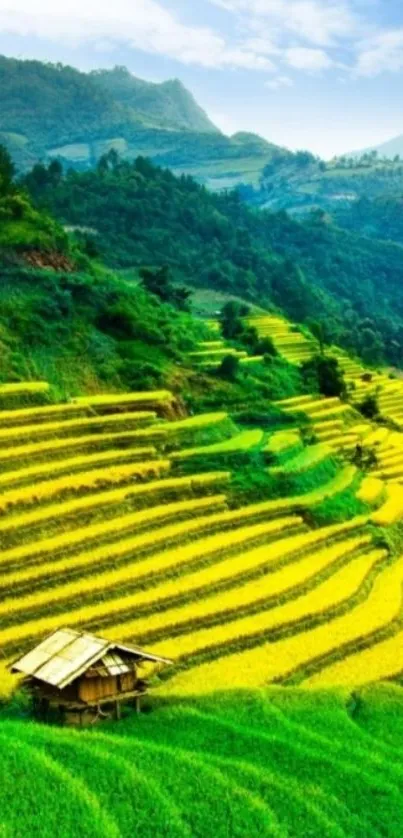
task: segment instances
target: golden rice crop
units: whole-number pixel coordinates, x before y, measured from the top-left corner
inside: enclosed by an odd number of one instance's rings
[[[374,446],[383,443],[387,442],[390,432],[388,428],[381,427],[376,429],[365,438],[364,442],[365,446]]]
[[[297,410],[303,412],[309,415],[317,411],[340,406],[340,400],[336,397],[328,398],[322,397],[317,399],[313,398],[313,399],[302,404]],[[279,406],[286,412],[296,412],[295,403],[289,404],[280,401]]]
[[[322,636],[324,640],[322,646],[329,649],[336,645],[336,637],[333,633],[333,626],[360,609],[354,609],[343,616],[310,631],[303,631],[279,641],[266,643],[250,650],[222,657],[215,661],[198,666],[173,678],[168,687],[168,691],[177,694],[181,694],[211,691],[218,689],[234,689],[244,687],[258,687],[284,676],[300,663],[308,661],[323,651],[320,642],[316,643],[313,638]],[[303,616],[323,612],[334,604],[354,595],[373,566],[385,551],[377,550],[355,560],[305,597],[278,608],[277,619],[285,623]],[[267,614],[258,615],[256,627],[245,624],[243,631],[264,630],[267,626],[261,621],[263,617],[273,618],[274,614],[272,610]],[[175,638],[170,645],[171,655],[178,655],[178,649],[182,650],[182,645],[176,646],[181,639]],[[168,641],[149,647],[155,651],[162,650],[168,645]],[[355,623],[355,632],[360,628]]]
[[[9,589],[14,583],[19,584],[66,571],[70,571],[79,568],[89,568],[95,563],[98,567],[103,560],[107,560],[127,553],[127,543],[131,551],[139,553],[147,548],[161,549],[161,544],[165,547],[178,539],[183,543],[194,537],[199,537],[213,530],[219,530],[225,539],[224,531],[228,528],[245,524],[253,517],[246,508],[242,510],[228,510],[197,518],[173,523],[154,529],[134,538],[131,533],[130,538],[126,541],[120,537],[117,542],[108,541],[105,546],[79,554],[58,559],[53,558],[47,562],[40,563],[38,561],[26,568],[19,569],[6,576],[3,569],[3,578],[0,582],[0,588],[6,585]],[[290,525],[290,520],[302,523],[302,519],[295,517],[285,518],[275,522],[276,526],[271,522],[268,526],[268,531],[280,531]]]
[[[238,619],[228,620],[214,627],[190,632],[186,635],[159,641],[152,648],[162,654],[174,654],[176,658],[194,653],[219,644],[225,643],[283,626],[308,616],[322,613],[331,607],[343,601],[355,592],[373,565],[385,551],[375,551],[370,554],[356,558],[312,591],[290,602],[272,609]],[[340,550],[334,549],[334,555],[340,555]]]
[[[387,526],[399,522],[403,517],[403,498],[402,487],[397,483],[386,483],[387,497],[385,502],[381,507],[381,508],[372,514],[372,521],[381,526]]]
[[[244,357],[248,354],[244,351],[240,351],[227,346],[222,348],[210,349],[211,348],[194,351],[189,353],[189,357],[198,360],[220,360],[224,357],[228,355],[233,355],[236,357]]]
[[[317,410],[313,410],[309,413],[309,417],[314,421],[324,420],[328,417],[332,417],[336,415],[340,415],[345,413],[350,407],[346,404],[340,404],[333,407],[325,407]]]
[[[255,429],[242,432],[231,438],[211,445],[203,446],[181,450],[172,454],[172,459],[185,459],[202,455],[205,455],[246,451],[253,447],[259,445],[263,438],[263,432],[259,429]]]
[[[69,626],[81,625],[115,615],[117,620],[122,619],[122,613],[146,605],[155,604],[156,610],[164,600],[181,595],[196,595],[199,588],[206,584],[211,585],[225,582],[237,584],[237,579],[247,572],[257,570],[264,560],[262,551],[254,550],[249,552],[240,552],[228,559],[221,560],[213,565],[192,573],[188,573],[180,577],[161,582],[150,590],[140,591],[127,595],[123,593],[119,599],[103,600],[77,608],[69,607]],[[60,613],[28,620],[25,623],[11,626],[0,631],[0,643],[20,642],[31,636],[51,631],[60,625]],[[300,519],[294,520],[288,523],[281,521],[282,531],[300,524]],[[273,521],[270,530],[271,535],[281,531],[278,521]],[[130,637],[132,633],[130,624],[126,619],[125,630],[120,636]],[[113,635],[109,629],[108,637]]]
[[[19,395],[24,393],[31,394],[37,394],[45,393],[49,390],[49,386],[48,382],[42,381],[27,381],[29,382],[8,383],[0,385],[0,397],[5,396]]]
[[[63,476],[53,479],[44,480],[24,487],[12,489],[0,495],[0,513],[3,513],[16,505],[39,503],[70,491],[78,495],[86,491],[104,488],[110,485],[117,485],[138,478],[155,478],[162,473],[168,471],[170,467],[170,461],[161,459],[142,463],[134,463],[115,465],[77,474]]]
[[[211,615],[241,608],[265,599],[279,596],[301,585],[322,572],[340,557],[346,557],[354,551],[367,545],[371,540],[370,536],[362,534],[323,548],[300,558],[273,573],[260,576],[252,581],[246,581],[214,595],[214,586],[212,593],[182,606],[135,619],[118,624],[108,633],[108,637],[114,638],[134,636],[165,627],[169,630],[174,626]],[[226,576],[220,575],[221,564],[197,573],[196,584],[200,587],[220,581]],[[263,557],[263,550],[259,548],[246,554],[244,569],[253,567],[249,560],[253,557]],[[158,602],[160,598],[161,588],[153,589],[154,601]],[[196,636],[204,642],[201,633]],[[225,614],[221,622],[226,625]],[[191,581],[188,577],[189,589],[191,589]],[[236,560],[231,563],[236,566]]]
[[[301,439],[299,431],[292,430],[288,431],[279,431],[272,433],[265,447],[265,451],[274,455],[278,455],[294,447],[301,445]]]
[[[74,404],[105,408],[108,407],[118,407],[129,404],[139,406],[152,406],[174,402],[174,397],[171,392],[164,390],[159,391],[133,392],[123,394],[117,393],[100,394],[93,396],[85,396],[77,397],[72,400]]]
[[[351,426],[348,430],[352,433],[354,433],[358,436],[365,438],[367,434],[372,432],[372,426],[368,423],[359,423]]]
[[[51,601],[55,602],[59,599],[70,599],[103,590],[109,590],[131,580],[141,581],[141,578],[179,568],[186,563],[199,559],[206,559],[246,545],[253,540],[262,539],[272,530],[272,521],[247,526],[227,532],[204,537],[196,541],[168,550],[129,562],[125,565],[52,587]],[[95,564],[104,560],[112,560],[127,555],[132,555],[143,546],[148,545],[154,536],[147,533],[141,536],[130,537],[111,544],[93,549],[90,561]],[[9,597],[0,602],[0,617],[35,607],[46,606],[49,602],[49,590],[42,590],[18,597]],[[20,577],[16,571],[15,582]]]
[[[374,477],[365,477],[362,482],[360,487],[357,492],[357,498],[366,503],[372,504],[378,500],[384,491],[384,484],[382,480]]]
[[[274,404],[281,408],[286,407],[293,407],[296,409],[297,406],[309,403],[316,399],[311,395],[305,395],[299,396],[291,397],[287,399],[279,400],[275,401]]]
[[[381,470],[382,477],[386,480],[391,480],[395,482],[401,483],[403,478],[403,461],[399,462],[396,462],[392,465],[385,467]]]
[[[314,424],[314,428],[315,434],[319,435],[323,432],[338,431],[341,429],[343,424],[341,420],[337,420],[322,421]]]
[[[14,547],[0,552],[0,560],[3,574],[6,566],[12,566],[26,559],[45,560],[50,556],[55,557],[66,551],[70,554],[72,550],[79,546],[97,539],[111,539],[122,536],[127,531],[133,532],[146,526],[150,528],[156,525],[165,523],[171,518],[180,520],[184,516],[198,516],[225,505],[225,495],[211,495],[204,497],[171,503],[166,503],[137,511],[76,529],[64,531],[54,536]]]
[[[10,428],[0,428],[0,441],[14,439],[29,439],[37,437],[66,434],[89,430],[96,431],[108,430],[117,427],[138,428],[152,423],[156,417],[155,412],[144,411],[133,413],[120,413],[103,416],[81,417],[72,419],[18,426]]]
[[[264,564],[276,563],[290,556],[295,556],[339,536],[353,532],[361,527],[365,519],[357,518],[348,522],[293,536],[247,551],[241,547],[240,552],[227,560],[221,560],[219,565],[193,571],[176,578],[160,582],[150,590],[136,592],[127,596],[123,594],[118,599],[90,604],[76,608],[69,604],[69,625],[84,624],[104,616],[116,614],[154,602],[157,606],[160,601],[201,587],[207,584],[211,585],[220,580],[234,581],[239,576]],[[60,614],[32,619],[23,625],[12,626],[0,632],[0,645],[51,630],[60,624]],[[267,534],[278,532],[287,527],[297,525],[301,520],[294,517],[290,520],[278,519],[271,522],[271,526],[267,528]]]
[[[120,503],[126,499],[142,498],[171,492],[192,491],[200,488],[218,485],[228,481],[230,476],[229,472],[215,472],[178,478],[170,478],[154,481],[140,485],[129,485],[125,487],[66,501],[62,503],[58,503],[42,508],[13,515],[0,520],[0,533],[15,530],[49,520],[51,521],[98,507]]]
[[[9,698],[12,693],[15,689],[16,685],[16,676],[11,674],[8,668],[8,662],[2,661],[0,664],[0,700],[5,700]]]
[[[88,408],[71,403],[63,403],[59,404],[38,406],[33,406],[25,408],[9,409],[0,411],[0,426],[13,426],[19,424],[30,424],[34,422],[48,421],[55,417],[64,416],[78,416],[82,414],[88,413]]]
[[[399,632],[391,637],[357,653],[352,654],[332,665],[308,679],[303,686],[316,688],[316,687],[340,685],[351,686],[359,686],[376,681],[390,679],[402,673],[403,669],[403,632]]]
[[[0,475],[0,486],[8,486],[16,484],[24,484],[45,476],[50,478],[59,473],[71,474],[75,472],[88,470],[92,465],[94,467],[127,461],[150,460],[156,455],[156,449],[152,446],[141,448],[134,448],[112,449],[91,454],[86,454],[54,462],[50,466],[49,462],[30,466],[13,471],[8,471]]]
[[[197,429],[216,425],[229,419],[228,413],[224,412],[217,412],[213,413],[202,414],[175,421],[172,421],[166,424],[162,425],[162,427],[170,432],[174,432],[191,429]]]
[[[91,434],[63,439],[52,439],[39,442],[7,447],[0,450],[0,462],[3,463],[17,459],[19,463],[32,458],[44,456],[50,457],[58,454],[62,454],[66,451],[105,447],[122,444],[132,445],[141,444],[147,442],[154,442],[163,440],[166,434],[165,427],[159,426],[157,430],[153,427],[137,430],[123,430],[117,433]]]
[[[342,453],[343,449],[349,449],[356,446],[359,441],[359,437],[355,434],[351,433],[344,433],[329,439],[328,444],[334,449],[340,449]]]

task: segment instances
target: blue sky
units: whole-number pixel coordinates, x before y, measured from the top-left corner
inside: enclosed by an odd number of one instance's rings
[[[154,81],[175,77],[180,78],[225,134],[241,130],[253,131],[276,143],[293,148],[308,148],[325,157],[381,142],[403,132],[403,0],[112,0],[53,0],[0,0],[0,52],[8,55],[69,63],[84,70],[124,64],[136,75]]]

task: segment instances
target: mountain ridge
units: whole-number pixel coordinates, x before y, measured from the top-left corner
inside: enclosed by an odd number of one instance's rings
[[[91,168],[105,152],[114,149],[122,156],[133,159],[140,155],[148,157],[158,164],[168,166],[178,173],[192,174],[201,182],[214,189],[231,188],[245,182],[257,186],[263,169],[276,147],[259,136],[243,131],[229,138],[217,128],[179,79],[173,79],[159,83],[145,81],[131,74],[127,68],[118,66],[111,70],[95,70],[88,73],[60,64],[45,64],[39,61],[26,61],[0,56],[0,143],[6,146],[19,170],[27,170],[39,161],[47,163],[56,158],[66,166],[81,170]]]

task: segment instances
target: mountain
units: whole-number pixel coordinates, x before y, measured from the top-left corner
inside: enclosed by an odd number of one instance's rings
[[[399,135],[383,143],[368,148],[363,150],[354,151],[345,156],[355,158],[360,157],[365,154],[376,152],[378,156],[383,158],[394,159],[396,156],[403,157],[403,135]]]
[[[156,84],[137,79],[124,67],[83,73],[71,67],[0,57],[0,142],[7,147],[19,169],[26,169],[39,160],[59,159],[67,166],[84,169],[94,165],[101,155],[113,148],[125,157],[134,158],[141,154],[180,173],[190,173],[206,184],[218,189],[244,182],[257,185],[263,168],[270,159],[274,146],[254,134],[240,133],[231,138],[222,135],[178,79]]]
[[[124,67],[116,67],[112,70],[101,70],[90,72],[90,78],[110,96],[111,101],[120,106],[127,114],[132,116],[134,124],[140,120],[143,127],[167,129],[174,131],[191,131],[195,133],[220,133],[216,127],[197,103],[192,95],[178,79],[170,80],[159,84],[147,82],[134,76]]]

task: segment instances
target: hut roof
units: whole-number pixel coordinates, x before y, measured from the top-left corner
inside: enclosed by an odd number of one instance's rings
[[[63,628],[56,631],[49,636],[37,646],[11,665],[11,671],[21,673],[62,689],[66,687],[74,680],[94,665],[101,661],[105,674],[114,675],[128,671],[128,667],[118,653],[122,652],[138,660],[169,664],[173,662],[168,659],[149,653],[130,644],[117,643],[88,633],[78,631],[68,628]]]

